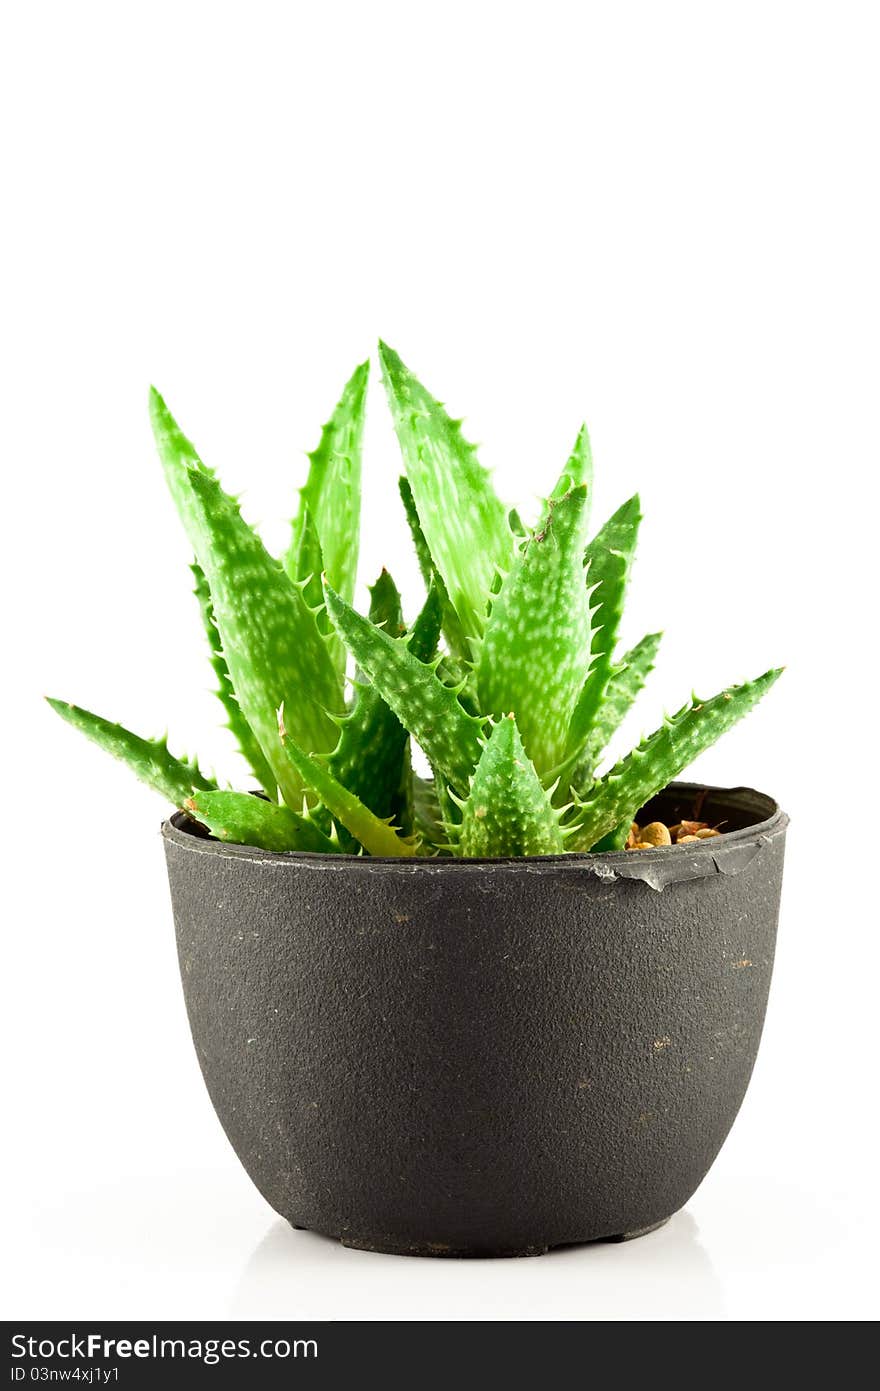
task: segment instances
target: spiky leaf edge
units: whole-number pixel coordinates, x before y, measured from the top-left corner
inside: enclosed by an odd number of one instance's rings
[[[753,681],[729,688],[706,701],[693,700],[674,715],[666,718],[661,726],[615,766],[598,782],[588,797],[579,802],[566,832],[568,850],[587,851],[622,824],[633,820],[642,807],[743,716],[751,710],[781,675],[782,668],[772,669]]]

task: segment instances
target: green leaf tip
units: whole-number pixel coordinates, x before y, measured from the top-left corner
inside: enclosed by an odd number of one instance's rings
[[[581,427],[568,460],[550,496],[550,501],[557,501],[573,488],[583,485],[587,490],[587,507],[591,507],[593,484],[593,462],[590,438],[585,422]]]
[[[415,854],[416,846],[412,839],[402,837],[385,821],[378,817],[353,793],[335,778],[326,766],[300,748],[287,732],[284,725],[284,708],[279,711],[279,732],[285,753],[303,783],[313,791],[327,809],[365,849],[372,856],[408,857]]]
[[[435,673],[433,665],[422,661],[409,649],[406,638],[396,640],[358,614],[325,581],[325,597],[330,617],[358,664],[403,725],[420,745],[430,761],[455,788],[464,790],[479,757],[483,721],[469,714],[461,704],[455,691],[442,683]]]
[[[509,714],[493,725],[473,777],[468,798],[463,804],[461,824],[457,834],[457,853],[464,857],[490,858],[502,856],[562,854],[564,843],[559,818],[523,746],[514,716]]]
[[[159,391],[151,386],[149,394],[149,415],[154,437],[167,482],[178,510],[184,519],[187,509],[187,493],[185,483],[186,470],[194,468],[210,477],[214,477],[213,471],[204,464],[190,439],[184,434]]]
[[[608,772],[579,804],[570,832],[569,850],[589,850],[622,823],[634,820],[641,807],[666,786],[690,763],[755,706],[780,676],[784,668],[774,668],[752,681],[728,688],[708,700],[693,699],[673,716],[666,718],[661,726]]]
[[[370,602],[369,615],[370,621],[384,629],[391,637],[401,637],[405,631],[402,613],[402,606],[400,593],[390,573],[384,568],[373,585],[369,586]],[[326,574],[322,579],[322,585],[327,578]]]
[[[175,758],[168,750],[166,740],[144,738],[79,706],[46,696],[46,703],[63,719],[88,737],[112,756],[127,764],[139,779],[177,807],[181,807],[195,789],[216,789],[216,783],[202,773],[196,762]]]
[[[426,390],[394,350],[380,340],[379,355],[385,387],[413,499],[431,558],[442,578],[451,602],[467,638],[478,638],[483,630],[489,598],[498,573],[507,569],[513,557],[514,539],[508,521],[508,510],[494,492],[488,473],[478,461],[476,450],[462,435],[460,423],[450,418],[439,401]]]
[[[571,717],[583,682],[583,673],[589,661],[591,630],[590,597],[584,581],[583,555],[587,521],[587,487],[582,483],[551,503],[540,529],[528,539],[495,597],[481,647],[476,687],[481,709],[496,717],[513,710],[526,749],[542,777],[555,767],[564,756]]]
[[[305,512],[310,513],[323,558],[323,566],[333,584],[349,602],[353,597],[357,566],[360,525],[362,450],[370,361],[365,361],[357,366],[347,382],[327,423],[323,426],[318,446],[308,454],[309,470],[306,482],[300,491],[300,508],[292,524],[291,543],[284,563],[292,580],[304,580],[314,573],[312,555],[302,556],[302,536]]]

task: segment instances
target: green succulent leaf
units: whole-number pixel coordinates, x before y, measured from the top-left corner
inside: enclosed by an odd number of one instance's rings
[[[659,729],[616,765],[596,784],[587,798],[579,803],[573,823],[567,832],[567,850],[590,850],[622,824],[634,820],[639,810],[682,771],[691,761],[716,741],[718,737],[752,709],[778,678],[782,669],[772,669],[756,680],[732,687],[705,701],[694,700],[675,715],[666,719]]]
[[[303,793],[280,746],[277,729],[277,708],[287,702],[292,730],[310,750],[327,751],[335,745],[338,735],[335,719],[343,710],[342,686],[329,645],[301,591],[266,550],[261,540],[242,518],[236,501],[225,494],[211,472],[193,461],[194,451],[178,429],[158,393],[152,399],[154,429],[170,489],[208,584],[229,674],[244,717],[256,737],[287,804],[297,810]]]
[[[236,697],[223,651],[213,609],[209,586],[203,571],[196,561],[191,567],[195,580],[195,594],[199,604],[204,628],[209,644],[211,665],[218,682],[217,694],[227,715],[227,724],[259,784],[271,799],[276,797],[277,789],[275,778],[256,737],[247,722]]]
[[[456,789],[465,790],[480,753],[483,721],[467,713],[461,704],[455,689],[444,685],[435,674],[434,663],[423,662],[407,644],[407,639],[394,639],[356,612],[325,582],[327,609],[332,621],[361,669],[404,726],[422,747],[430,762]]]
[[[426,391],[392,348],[380,342],[379,353],[386,389],[417,513],[431,557],[442,577],[465,634],[470,638],[479,636],[484,626],[489,598],[498,573],[508,569],[515,551],[506,508],[495,494],[488,473],[478,461],[475,448],[462,436],[460,422],[451,420],[440,403]]]
[[[418,853],[425,853],[419,842],[415,826],[415,808],[413,780],[414,776],[411,758],[411,744],[408,737],[404,746],[401,770],[400,784],[393,800],[389,821],[399,829],[401,835],[407,838],[415,838]]]
[[[615,828],[600,839],[592,848],[592,852],[599,853],[617,852],[624,849],[633,823],[629,820],[624,820]]]
[[[297,520],[298,529],[296,539],[297,551],[294,566],[288,567],[288,574],[292,568],[297,573],[291,574],[291,578],[300,589],[306,602],[311,609],[315,610],[323,605],[323,594],[321,578],[325,568],[322,548],[315,522],[307,503],[303,500]]]
[[[435,658],[441,630],[442,616],[442,603],[439,591],[433,585],[429,590],[424,604],[411,629],[404,637],[408,652],[422,664],[431,663]]]
[[[436,583],[448,601],[444,583],[434,563],[424,535],[409,480],[404,474],[398,478],[398,488],[415,550],[421,576],[427,590],[432,583]]]
[[[191,441],[184,435],[159,392],[151,386],[149,398],[150,419],[157,448],[167,484],[176,508],[197,558],[209,542],[203,530],[201,513],[195,501],[190,483],[191,472],[195,470],[212,479],[216,477],[215,472],[203,463]]]
[[[590,440],[586,424],[582,424],[574,446],[566,464],[550,496],[550,501],[558,501],[573,489],[582,485],[586,487],[587,493],[584,524],[586,529],[589,525],[589,515],[592,503],[593,483],[593,461]]]
[[[559,817],[524,748],[514,717],[510,715],[495,723],[484,747],[472,781],[469,795],[462,807],[462,816],[456,842],[457,853],[464,857],[486,857],[557,854],[563,852],[564,844]]]
[[[587,547],[586,553],[587,583],[590,587],[594,606],[591,646],[591,665],[572,716],[568,733],[566,753],[569,758],[577,758],[587,742],[600,711],[607,687],[613,672],[613,657],[637,540],[641,515],[639,498],[636,494],[618,509]]]
[[[380,818],[390,817],[402,809],[400,800],[408,764],[408,732],[374,685],[364,683],[356,687],[354,703],[348,716],[343,721],[338,745],[327,761],[327,766],[335,778],[357,796]],[[402,627],[400,597],[391,577],[384,572],[371,591],[371,621],[389,636],[396,637]],[[434,657],[439,634],[440,604],[436,591],[433,587],[408,640],[408,649],[419,661],[428,662]]]
[[[448,834],[444,824],[436,785],[432,779],[425,779],[413,773],[412,785],[414,827],[421,841],[423,851],[438,852],[448,842]]]
[[[400,836],[388,822],[379,818],[351,791],[340,783],[320,761],[304,752],[287,733],[283,725],[284,715],[283,709],[280,714],[280,736],[285,753],[302,782],[310,787],[327,809],[365,849],[372,856],[413,856],[416,851],[414,840]]]
[[[389,818],[406,837],[414,833],[414,815],[412,801],[412,772],[408,734],[374,688],[362,681],[363,673],[357,672],[362,683],[357,690],[348,725],[343,727],[343,759],[348,755],[351,760],[350,768],[341,777],[331,758],[329,765],[343,783],[356,793],[380,817]],[[402,637],[405,632],[399,591],[385,569],[370,591],[369,620],[394,637]],[[375,779],[364,777],[361,770],[370,762],[369,751],[375,752]],[[436,645],[436,632],[430,656]]]
[[[343,710],[342,690],[327,642],[303,596],[241,516],[237,506],[213,480],[193,471],[190,478],[212,546],[199,558],[207,573],[222,642],[239,704],[259,740],[287,804],[298,810],[302,791],[278,742],[277,707],[286,704],[291,732],[311,751],[324,752],[333,748],[338,738],[337,720]]]
[[[410,484],[406,476],[399,478],[398,487],[415,548],[420,570],[426,589],[434,585],[438,592],[442,607],[443,631],[451,652],[464,663],[470,662],[470,647],[460,619],[451,600],[444,580],[433,560],[424,535]]]
[[[207,827],[216,838],[225,842],[254,846],[269,851],[305,851],[323,853],[339,853],[339,843],[330,839],[311,819],[298,814],[286,806],[244,793],[232,791],[197,791],[184,802],[184,809]]]
[[[477,684],[480,709],[497,718],[512,711],[527,752],[542,777],[557,765],[564,756],[570,720],[582,683],[591,641],[590,603],[583,570],[587,491],[582,484],[551,504],[545,521],[520,552],[494,601],[480,650]]]
[[[181,808],[194,789],[216,789],[216,783],[201,772],[196,762],[176,758],[169,753],[166,739],[146,739],[81,707],[48,697],[47,702],[55,712],[114,757],[126,763],[139,778],[168,801]]]
[[[353,598],[357,566],[360,523],[362,445],[370,363],[366,361],[358,366],[346,385],[330,419],[324,426],[318,447],[308,455],[310,466],[306,483],[301,490],[299,511],[292,525],[292,540],[284,562],[291,580],[302,581],[325,572],[333,585],[349,602]],[[311,517],[324,563],[315,570],[315,552],[302,544],[307,515]]]
[[[584,750],[571,778],[571,785],[579,792],[583,792],[593,780],[593,771],[608,743],[633,705],[654,665],[663,633],[648,634],[626,654],[611,675]]]
[[[375,583],[369,587],[370,600],[369,615],[370,621],[383,629],[392,637],[402,637],[405,631],[400,593],[390,573],[384,567]]]

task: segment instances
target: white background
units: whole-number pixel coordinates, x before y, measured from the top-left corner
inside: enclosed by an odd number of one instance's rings
[[[876,1315],[877,971],[876,737],[878,242],[876,6],[849,3],[467,4],[45,4],[7,7],[0,44],[3,145],[4,827],[5,1288],[4,1316],[842,1320]],[[596,455],[598,519],[638,487],[647,514],[625,637],[664,625],[666,646],[629,736],[653,725],[663,708],[786,661],[789,670],[761,708],[695,766],[697,777],[770,790],[793,816],[776,973],[762,1054],[739,1122],[703,1189],[664,1232],[626,1246],[571,1249],[533,1261],[448,1263],[365,1255],[284,1227],[253,1190],[223,1138],[199,1078],[179,993],[156,798],[55,718],[37,698],[56,693],[194,750],[225,774],[240,775],[214,706],[182,537],[154,457],[146,416],[146,385],[155,381],[206,458],[280,549],[304,459],[345,378],[381,333],[467,424],[511,503],[548,489],[585,415]],[[394,486],[399,460],[377,389],[369,422],[363,580],[386,561],[419,602]]]

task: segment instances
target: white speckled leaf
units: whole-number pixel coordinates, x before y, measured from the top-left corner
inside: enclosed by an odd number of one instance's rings
[[[142,781],[174,805],[181,808],[195,788],[216,789],[216,783],[202,774],[196,762],[176,758],[170,754],[165,739],[148,739],[134,734],[123,726],[109,721],[81,707],[47,697],[47,702],[55,712],[114,757],[126,763]]]
[[[494,492],[488,473],[479,462],[475,448],[463,438],[460,426],[422,386],[393,349],[380,342],[379,351],[385,385],[412,494],[430,554],[446,586],[450,600],[468,637],[479,637],[485,622],[488,599],[498,573],[510,566],[515,548],[506,508]]]
[[[540,531],[534,534],[519,554],[493,603],[481,648],[477,682],[480,709],[496,717],[513,712],[526,750],[542,777],[562,761],[570,720],[589,658],[591,635],[590,602],[583,571],[587,490],[583,484],[550,505],[548,515]]]
[[[337,595],[329,585],[325,585],[327,609],[340,635],[360,667],[404,726],[421,746],[432,765],[460,792],[465,791],[480,754],[483,722],[465,711],[454,690],[444,685],[435,674],[433,665],[421,661],[409,650],[406,639],[394,639],[358,614]]]
[[[198,558],[208,580],[223,649],[239,705],[260,743],[287,804],[298,811],[303,790],[282,750],[277,729],[277,711],[282,702],[290,712],[290,726],[305,747],[321,753],[334,747],[339,732],[332,716],[343,714],[343,693],[326,644],[302,595],[242,518],[235,502],[225,494],[215,480],[196,470],[189,472],[197,524],[194,544],[204,536]]]
[[[350,602],[354,594],[359,549],[362,446],[370,362],[366,361],[357,367],[345,387],[329,421],[324,425],[318,447],[308,455],[310,465],[307,480],[300,492],[299,511],[292,524],[291,543],[283,563],[293,581],[311,581],[306,593],[311,605],[321,602],[321,573],[325,573],[336,590]],[[334,662],[340,673],[344,670],[345,650],[333,634],[331,649]]]
[[[270,556],[259,537],[242,518],[237,503],[222,490],[212,471],[206,468],[174,420],[160,395],[151,393],[151,420],[169,488],[208,585],[225,661],[244,718],[256,736],[285,799],[296,812],[300,807],[302,790],[281,747],[277,727],[277,709],[286,702],[298,742],[311,751],[326,752],[337,743],[338,731],[333,717],[344,713],[342,681],[332,662],[328,643],[300,590],[290,581],[281,564]]]
[[[150,420],[165,478],[177,510],[194,550],[198,555],[206,540],[198,509],[195,505],[189,478],[189,470],[196,469],[209,478],[216,477],[215,472],[204,464],[190,440],[184,435],[159,392],[151,387],[149,401]],[[197,534],[199,539],[198,546],[195,539]]]
[[[204,824],[216,838],[225,842],[254,846],[271,851],[305,851],[323,853],[338,853],[340,849],[338,842],[331,841],[312,820],[296,813],[289,807],[241,792],[220,790],[216,791],[194,792],[184,806],[188,813]]]
[[[755,680],[732,687],[705,701],[695,699],[673,716],[666,719],[659,729],[641,743],[596,784],[592,792],[579,806],[566,846],[568,850],[589,850],[623,822],[631,822],[642,807],[671,781],[693,760],[754,707],[781,674],[781,669],[772,669]]]
[[[454,846],[455,854],[464,857],[488,857],[555,854],[563,852],[564,844],[558,816],[524,748],[513,715],[500,720],[493,728],[474,774],[469,795],[462,808],[462,820]]]

